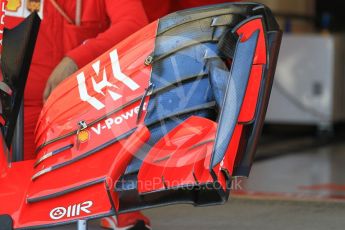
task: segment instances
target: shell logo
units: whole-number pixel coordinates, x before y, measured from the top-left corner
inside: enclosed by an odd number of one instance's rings
[[[17,10],[21,7],[22,3],[22,0],[7,0],[6,10],[8,11],[12,11],[14,12],[19,11]]]
[[[78,136],[78,141],[82,143],[84,143],[88,141],[90,137],[90,135],[88,131],[84,130],[79,132],[77,138]]]

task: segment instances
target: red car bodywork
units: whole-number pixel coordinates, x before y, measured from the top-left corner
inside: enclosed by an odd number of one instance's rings
[[[154,53],[160,22],[156,21],[122,42],[82,69],[63,82],[52,94],[42,111],[36,131],[37,160],[15,163],[8,168],[4,154],[0,154],[0,203],[0,214],[8,214],[14,220],[14,228],[28,228],[68,223],[81,219],[89,219],[107,216],[131,210],[157,206],[163,198],[156,197],[151,200],[150,196],[164,192],[203,188],[212,185],[210,190],[215,190],[223,199],[205,200],[196,203],[201,205],[211,203],[221,203],[225,201],[229,192],[229,185],[232,176],[240,176],[236,169],[243,159],[243,150],[239,146],[249,139],[245,126],[254,123],[258,120],[257,115],[265,112],[268,100],[262,103],[260,98],[269,96],[270,85],[264,86],[266,81],[271,83],[272,79],[266,79],[264,69],[268,69],[268,62],[275,65],[274,61],[267,55],[270,51],[264,16],[256,16],[242,21],[232,32],[239,37],[239,43],[244,43],[258,33],[257,43],[244,98],[234,131],[222,161],[212,165],[214,146],[217,138],[218,122],[203,117],[191,116],[173,129],[155,144],[145,157],[137,175],[137,188],[138,196],[145,205],[133,205],[129,209],[116,188],[132,159],[150,138],[150,132],[144,121],[150,99],[150,81],[152,70],[152,54]],[[162,204],[183,202],[182,198],[175,201],[162,202]],[[271,56],[276,58],[276,52]]]

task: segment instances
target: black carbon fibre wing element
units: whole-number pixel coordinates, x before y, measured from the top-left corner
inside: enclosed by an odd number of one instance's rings
[[[5,122],[2,129],[7,146],[10,147],[12,143],[13,136],[21,104],[23,99],[24,91],[29,71],[40,24],[40,19],[36,13],[34,13],[26,19],[18,26],[10,30],[4,30],[3,50],[1,60],[1,67],[3,76],[3,80],[1,83],[0,97],[1,101],[1,114]]]
[[[254,56],[257,45],[258,39],[259,31],[256,31],[247,41],[238,43],[234,58],[234,61],[228,81],[227,86],[228,87],[225,94],[225,99],[222,106],[222,111],[220,115],[219,123],[221,124],[218,129],[214,148],[215,150],[212,157],[211,168],[213,168],[222,161],[226,153],[229,144],[235,129],[239,115],[241,110],[245,95],[249,79]]]

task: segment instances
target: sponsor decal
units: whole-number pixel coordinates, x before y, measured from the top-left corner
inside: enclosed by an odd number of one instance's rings
[[[43,19],[43,15],[44,1],[42,0],[10,0],[6,1],[8,2],[6,6],[6,15],[15,17],[24,18],[28,17],[32,12],[37,12],[41,19]]]
[[[127,87],[133,91],[135,91],[141,87],[129,77],[122,72],[121,69],[117,49],[111,51],[109,55],[110,57],[112,72],[106,71],[105,67],[101,68],[101,61],[99,60],[92,64],[92,69],[95,74],[91,75],[92,85],[92,90],[87,86],[86,81],[85,73],[83,71],[77,75],[78,87],[79,91],[80,99],[88,103],[96,109],[99,110],[105,108],[105,104],[104,104],[94,96],[90,96],[95,93],[99,94],[105,97],[105,93],[109,94],[113,101],[118,101],[123,95],[118,92],[121,87]],[[109,81],[110,77],[111,77],[118,81],[121,85],[114,85]],[[96,79],[102,79],[97,82]]]
[[[22,0],[7,0],[6,10],[15,12],[19,10],[18,9],[21,7],[22,3],[21,5]]]
[[[91,213],[90,209],[93,205],[93,202],[91,201],[87,201],[85,202],[68,206],[67,208],[65,207],[58,207],[51,210],[50,214],[50,218],[54,220],[59,220],[63,218],[66,218],[77,217],[83,214],[89,214]]]
[[[90,135],[88,131],[87,130],[83,130],[79,132],[77,136],[78,140],[80,143],[84,143],[88,141],[90,137]]]
[[[121,125],[122,124],[128,120],[132,119],[132,118],[136,119],[140,109],[140,106],[138,106],[134,108],[125,112],[118,116],[109,118],[105,120],[101,123],[98,123],[95,127],[94,125],[91,129],[95,134],[100,135],[101,135],[102,131],[105,130],[110,130],[115,126]],[[143,111],[146,111],[146,107],[147,105],[145,102],[143,106]]]

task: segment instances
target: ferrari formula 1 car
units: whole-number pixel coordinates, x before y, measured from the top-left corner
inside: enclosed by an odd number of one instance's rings
[[[268,103],[281,39],[281,32],[270,10],[263,5],[252,3],[230,3],[182,11],[167,16],[149,25],[122,42],[67,79],[53,92],[42,111],[36,130],[37,160],[13,162],[10,151],[14,131],[39,24],[39,18],[35,15],[31,16],[17,28],[5,32],[2,60],[3,80],[0,85],[1,91],[1,113],[2,141],[0,145],[0,229],[33,229],[61,225],[171,204],[188,203],[198,206],[221,204],[228,200],[232,178],[249,176]]]

